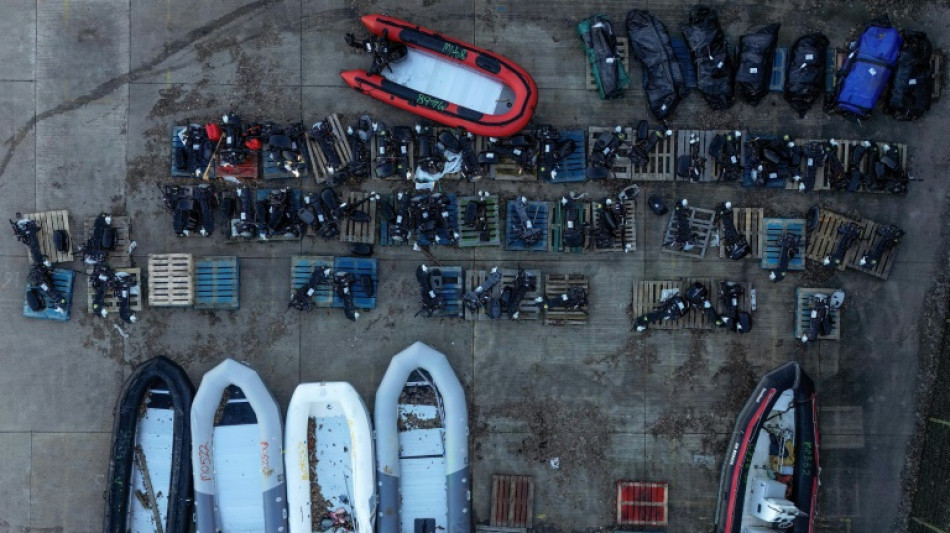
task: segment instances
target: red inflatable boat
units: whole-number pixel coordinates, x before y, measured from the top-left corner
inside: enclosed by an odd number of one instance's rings
[[[363,24],[374,34],[405,45],[408,52],[404,58],[390,63],[377,74],[362,70],[345,71],[340,73],[349,86],[377,99],[439,123],[465,129],[473,134],[497,137],[506,137],[521,131],[531,119],[537,103],[537,86],[525,70],[504,57],[401,20],[373,13],[362,17]]]

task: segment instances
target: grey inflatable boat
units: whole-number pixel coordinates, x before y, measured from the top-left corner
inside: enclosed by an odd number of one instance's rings
[[[470,468],[468,458],[468,417],[464,391],[444,354],[420,342],[416,342],[393,358],[376,394],[375,413],[377,464],[377,482],[379,489],[378,533],[471,533],[471,513]]]

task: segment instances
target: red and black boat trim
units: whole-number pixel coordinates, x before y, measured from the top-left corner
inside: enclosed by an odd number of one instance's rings
[[[765,375],[739,414],[722,469],[716,517],[715,533],[740,533],[751,459],[756,441],[769,414],[784,391],[792,389],[795,407],[794,472],[792,478],[790,499],[803,514],[796,519],[792,528],[784,530],[793,533],[813,533],[815,529],[815,518],[817,507],[819,463],[819,434],[814,382],[802,371],[797,362],[790,361]]]
[[[372,14],[361,17],[362,22],[372,33],[439,57],[450,67],[467,68],[503,83],[513,94],[505,112],[494,114],[477,111],[446,99],[440,98],[393,82],[380,75],[361,70],[343,71],[341,75],[348,85],[379,100],[434,121],[453,127],[458,127],[479,135],[501,137],[512,135],[524,129],[533,115],[538,99],[536,83],[524,69],[504,57],[413,24],[384,15]]]

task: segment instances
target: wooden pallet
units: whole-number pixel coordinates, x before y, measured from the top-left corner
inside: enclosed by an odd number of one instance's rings
[[[616,37],[617,54],[623,67],[628,74],[630,73],[630,59],[628,49],[628,37]],[[586,69],[585,73],[586,87],[589,90],[598,91],[598,88],[590,62],[585,54],[585,61]]]
[[[764,218],[763,223],[762,252],[761,268],[768,270],[772,270],[778,267],[781,250],[778,240],[783,233],[790,232],[800,234],[807,250],[807,240],[805,236],[805,219],[792,219]],[[800,271],[805,269],[804,255],[800,249],[798,254],[790,261],[788,267],[789,271]]]
[[[521,223],[514,204],[521,199],[507,201],[507,209],[505,241],[505,249],[509,251],[547,251],[548,247],[549,228],[548,227],[550,206],[549,202],[528,201],[526,208],[526,214],[533,219],[532,223],[533,227],[542,229],[541,238],[537,243],[529,247],[520,239],[516,237],[515,228]]]
[[[143,305],[141,290],[143,279],[142,281],[141,268],[114,268],[115,273],[122,272],[133,275],[136,279],[136,283],[130,290],[130,309],[134,311],[142,311]],[[119,304],[118,300],[111,291],[107,291],[103,301],[105,310],[110,314],[119,312]],[[87,309],[89,313],[95,314],[93,307],[95,293],[92,286],[92,280],[90,276],[87,276]]]
[[[73,283],[76,272],[70,269],[58,268],[54,268],[51,273],[54,288],[65,298],[65,304],[61,305],[59,309],[52,309],[49,305],[50,299],[43,297],[47,304],[46,308],[40,311],[32,311],[25,297],[23,304],[22,311],[23,316],[29,318],[44,319],[58,321],[69,321],[71,314],[71,308],[73,297]],[[26,292],[30,291],[31,287],[26,285]]]
[[[509,475],[492,475],[492,481],[490,526],[495,527],[531,529],[533,525],[533,502],[534,488],[533,477],[529,476]]]
[[[667,253],[693,258],[703,259],[708,247],[716,216],[715,211],[707,209],[697,208],[690,206],[690,224],[692,231],[698,235],[698,244],[688,251],[673,249],[669,243],[673,243],[675,232],[675,211],[671,209],[669,221],[665,234],[661,251]]]
[[[673,135],[666,136],[657,143],[650,155],[648,163],[643,166],[635,166],[630,162],[630,175],[631,179],[639,181],[674,181],[676,178],[675,174],[676,162],[676,142],[677,136],[675,131]],[[650,130],[652,134],[656,130]]]
[[[154,307],[191,307],[194,303],[194,262],[192,254],[180,253],[170,254],[148,254],[148,270],[149,274],[148,295],[149,304]]]
[[[814,190],[818,191],[831,189],[830,180],[827,174],[829,167],[829,162],[827,157],[824,164],[818,167],[816,171]],[[839,142],[835,149],[836,154],[847,171],[847,159],[842,159],[850,154],[850,149],[853,141],[846,141],[844,142]],[[816,142],[826,143],[825,139],[807,139],[799,138],[794,140],[797,146],[803,147],[812,142]],[[803,176],[807,173],[808,160],[803,157],[800,167],[798,171]],[[793,179],[786,183],[785,188],[789,190],[798,190],[798,184]]]
[[[582,253],[584,248],[583,246],[571,247],[565,247],[562,236],[567,229],[567,222],[565,219],[564,205],[559,201],[551,202],[551,207],[549,225],[549,242],[548,251],[559,252]],[[578,223],[582,228],[589,223],[591,206],[587,203],[577,202],[577,206],[580,212],[580,219]]]
[[[580,274],[570,274],[568,275],[546,275],[544,289],[545,298],[549,301],[558,299],[567,292],[570,287],[581,287],[587,291],[589,298],[590,292],[589,281],[587,276]],[[552,307],[545,310],[544,324],[549,325],[585,325],[589,322],[588,305],[581,310],[570,310]]]
[[[617,526],[666,526],[668,522],[668,483],[664,482],[657,483],[625,481],[617,481],[616,522]]]
[[[830,297],[836,289],[830,288],[796,288],[795,338],[800,339],[808,329],[812,307],[809,303],[809,299],[816,294],[824,294]],[[831,317],[833,325],[831,335],[819,336],[817,340],[840,340],[840,327],[841,309],[830,309],[829,313]]]
[[[234,256],[218,256],[216,257],[203,257],[195,259],[194,276],[195,298],[194,308],[199,309],[239,309],[240,278],[238,258]]]
[[[852,219],[824,209],[819,211],[819,220],[818,227],[807,235],[806,258],[810,260],[822,263],[824,259],[832,254],[841,236],[838,231],[840,227],[848,223],[854,223],[862,228],[862,236],[867,225],[866,221]],[[847,265],[855,261],[855,256],[858,250],[859,243],[855,242],[846,253],[841,264],[836,269],[844,272]]]
[[[543,281],[540,270],[526,269],[527,274],[534,276],[536,283],[536,289],[527,293],[522,301],[517,321],[528,320],[537,320],[541,318],[541,307],[535,304],[535,299],[543,294]],[[463,295],[473,290],[484,282],[490,271],[480,270],[470,270],[465,273],[465,283]],[[496,298],[500,296],[504,287],[513,283],[517,273],[517,269],[499,269],[503,279],[491,289],[491,297]],[[464,316],[466,320],[491,320],[482,308],[475,312],[465,309]],[[507,319],[507,314],[502,313],[502,319]]]
[[[700,177],[699,182],[712,182],[716,181],[716,175],[713,170],[713,164],[708,154],[708,148],[716,132],[705,130],[679,130],[676,134],[676,150],[677,158],[684,155],[690,156],[690,140],[695,134],[699,148],[698,156],[706,158],[706,164]],[[691,181],[689,178],[683,178],[674,174],[674,180]]]
[[[475,200],[479,200],[479,197],[470,196],[458,198],[457,205],[458,203],[457,220],[462,221],[459,225],[459,232],[461,235],[458,245],[461,248],[484,246],[500,246],[501,242],[500,237],[500,232],[501,224],[499,214],[499,201],[498,197],[490,196],[484,199],[486,203],[486,214],[488,222],[489,234],[489,239],[485,241],[480,240],[479,232],[474,228],[469,228],[464,225],[465,209],[469,202]]]
[[[323,183],[329,179],[333,173],[328,170],[328,162],[318,143],[314,142],[309,135],[305,135],[305,148],[308,155],[309,166],[312,171],[312,175],[317,183]],[[353,158],[346,135],[346,130],[342,127],[338,115],[334,113],[325,119],[330,123],[335,140],[334,145],[335,150],[341,162],[341,168],[351,162]],[[341,169],[334,169],[335,172]]]
[[[684,329],[709,329],[715,327],[715,324],[708,321],[702,310],[694,309],[690,309],[685,316],[679,319],[680,327]],[[681,278],[680,294],[685,296],[686,292],[694,283],[699,282],[703,284],[707,289],[709,293],[708,297],[714,308],[718,308],[716,297],[719,284],[710,278]]]
[[[862,257],[871,251],[877,236],[877,231],[883,224],[866,220],[864,222],[863,231],[860,240],[855,243],[849,251],[850,261],[844,262],[849,268],[875,276],[884,280],[888,279],[889,275],[895,264],[898,246],[890,249],[883,254],[881,259],[875,268],[865,268],[859,264]]]
[[[525,182],[538,181],[537,166],[530,172],[520,170],[517,164],[510,160],[502,159],[497,163],[490,166],[488,177],[495,180],[502,181]],[[538,141],[533,131],[525,131],[520,134],[527,134],[535,143],[534,149],[538,149]],[[485,146],[486,150],[489,144],[486,139]],[[537,164],[537,156],[535,160]]]
[[[942,65],[944,61],[944,53],[940,50],[936,50],[931,57],[931,69],[933,82],[932,87],[932,98],[935,100],[939,99],[941,93],[942,73]]]
[[[260,151],[250,151],[247,156],[244,162],[236,166],[223,166],[220,158],[220,154],[215,155],[214,172],[214,176],[218,179],[233,182],[240,182],[256,180],[260,178],[260,162],[261,156]]]
[[[682,296],[682,290],[681,283],[677,281],[639,281],[634,284],[632,307],[632,317],[634,321],[639,317],[655,310],[662,300],[662,296],[665,291],[676,289]],[[682,319],[677,321],[667,320],[649,324],[650,329],[681,329],[685,327]]]
[[[750,247],[750,252],[745,258],[759,259],[762,255],[762,249],[764,208],[732,208],[732,218],[737,231],[741,235],[746,239]],[[720,221],[720,239],[719,254],[720,258],[726,258],[726,250],[722,238],[724,230]]]
[[[628,214],[624,228],[618,228],[614,232],[614,241],[612,246],[607,248],[599,248],[594,245],[592,239],[589,243],[589,248],[597,252],[625,252],[636,251],[637,247],[636,228],[636,205],[634,199],[629,198],[623,202],[627,209]],[[590,219],[592,228],[596,228],[600,221],[600,209],[598,209],[598,202],[592,202]],[[621,240],[621,233],[623,233],[623,243]],[[625,249],[625,244],[630,247]]]
[[[371,166],[370,171],[371,177],[376,177],[376,165],[377,161],[380,157],[378,139],[376,135],[373,135],[370,141],[370,151]],[[416,143],[413,141],[408,144],[407,151],[409,167],[415,170],[415,153]],[[404,176],[393,175],[385,179],[394,180],[411,181],[412,177],[407,178]],[[319,151],[319,146],[315,148]]]
[[[291,258],[291,276],[290,297],[299,288],[306,285],[315,269],[318,268],[324,269],[328,268],[332,270],[334,265],[334,258],[331,256],[295,256]],[[333,289],[331,283],[323,283],[318,286],[312,296],[316,307],[321,307],[328,308],[332,306],[333,300]]]
[[[720,285],[724,282],[733,282],[739,285],[744,289],[743,294],[740,298],[738,304],[740,310],[752,313],[757,310],[758,302],[753,307],[753,295],[755,290],[752,282],[737,282],[733,280],[719,280],[710,288],[710,301],[712,301],[717,311],[723,311],[724,307],[721,296]]]
[[[618,150],[614,165],[608,173],[607,178],[624,179],[632,179],[632,164],[627,156],[627,150],[625,145],[623,150]],[[616,128],[592,126],[588,128],[587,149],[592,150],[599,135],[603,133],[614,132]],[[631,127],[624,127],[622,130],[626,137],[625,143],[631,142],[634,138],[635,133]]]
[[[22,214],[23,218],[35,221],[38,227],[37,236],[41,253],[52,263],[73,261],[72,249],[74,236],[70,232],[69,217],[67,209],[34,213]],[[53,239],[53,235],[56,230],[65,230],[69,237],[69,249],[64,252],[57,251]],[[27,252],[29,258],[29,250]]]
[[[359,209],[369,214],[370,218],[369,222],[358,223],[347,218],[340,222],[340,239],[342,242],[375,244],[376,240],[377,206],[377,200],[372,199],[360,205]],[[344,201],[351,204],[361,201],[373,194],[356,191],[350,191],[344,196]]]
[[[131,221],[129,216],[113,216],[111,218],[111,226],[116,230],[117,238],[115,250],[108,252],[106,263],[114,269],[119,268],[131,267],[131,256],[129,253],[129,246],[131,242]],[[96,217],[87,217],[84,222],[84,242],[89,239],[92,235]],[[87,273],[92,273],[92,265],[87,265]]]

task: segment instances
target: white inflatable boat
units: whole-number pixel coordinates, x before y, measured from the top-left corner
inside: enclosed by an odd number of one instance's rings
[[[470,468],[468,460],[468,417],[464,391],[445,356],[421,342],[417,342],[393,358],[377,392],[374,417],[376,430],[377,474],[379,493],[379,533],[471,533],[471,513]]]
[[[282,433],[280,409],[258,374],[248,367],[229,358],[204,375],[192,405],[191,417],[192,453],[197,533],[283,533],[287,531],[287,509],[282,454]]]
[[[285,454],[290,533],[333,532],[374,533],[375,513],[375,460],[373,450],[372,431],[368,411],[357,391],[348,383],[338,382],[300,384],[295,390],[288,409],[286,424]]]

